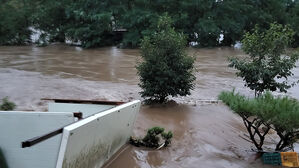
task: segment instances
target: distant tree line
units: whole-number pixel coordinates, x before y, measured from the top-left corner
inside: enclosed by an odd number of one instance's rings
[[[0,45],[19,45],[31,43],[30,37],[33,28],[41,31],[40,42],[63,42],[66,40],[77,41],[81,42],[82,47],[87,48],[119,44],[124,47],[139,47],[142,38],[153,33],[159,17],[165,13],[173,19],[175,30],[184,33],[187,37],[187,42],[194,42],[199,47],[230,46],[241,39],[244,33],[250,31],[257,23],[262,30],[268,29],[271,23],[276,22],[284,25],[288,24],[295,32],[293,47],[299,47],[299,0],[0,0]],[[123,34],[123,38],[119,39],[115,30],[126,29],[127,31]]]

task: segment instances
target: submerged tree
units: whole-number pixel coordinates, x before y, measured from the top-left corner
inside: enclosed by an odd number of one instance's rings
[[[110,10],[108,5],[108,1],[102,1],[86,0],[88,1],[79,0],[69,5],[65,12],[66,12],[66,16],[67,22],[65,25],[66,36],[71,40],[75,42],[80,41],[83,48],[91,48],[103,46],[108,45],[113,45],[112,28],[112,14]]]
[[[175,32],[174,28],[171,27],[171,18],[166,15],[159,18],[158,25],[155,33],[150,36],[146,36],[143,40],[141,46],[141,55],[144,61],[137,66],[138,74],[140,77],[140,81],[139,86],[144,90],[140,93],[142,97],[147,99],[147,101],[152,102],[164,103],[169,95],[174,96],[182,95],[180,96],[190,95],[190,91],[194,86],[193,81],[195,80],[195,76],[192,74],[193,70],[194,58],[188,56],[185,50],[187,42],[184,35],[180,33]]]
[[[291,43],[293,39],[294,31],[287,26],[283,26],[279,24],[271,24],[269,29],[262,33],[259,28],[256,26],[252,33],[246,33],[242,42],[242,48],[245,53],[249,55],[249,57],[245,59],[235,58],[230,59],[230,67],[233,67],[238,70],[237,76],[242,77],[245,82],[245,86],[248,86],[250,89],[255,91],[255,95],[258,96],[266,90],[274,91],[278,90],[282,92],[286,92],[292,85],[287,82],[287,78],[294,74],[290,71],[296,66],[295,64],[298,59],[298,54],[287,50],[287,48]]]
[[[67,7],[68,8],[72,1],[70,0],[53,0],[51,1],[43,1],[42,3],[38,3],[38,4],[35,11],[32,15],[32,25],[34,28],[42,31],[41,34],[40,41],[44,42],[48,41],[45,38],[47,37],[50,42],[65,42],[65,36],[66,30],[65,30],[67,23],[71,20],[67,20],[66,11]]]
[[[21,45],[32,42],[30,40],[30,38],[31,32],[29,28],[30,24],[29,20],[29,16],[31,11],[29,7],[27,6],[33,5],[29,3],[32,1],[25,1],[27,0],[19,1],[21,0],[17,0],[15,1],[0,1],[0,45]]]

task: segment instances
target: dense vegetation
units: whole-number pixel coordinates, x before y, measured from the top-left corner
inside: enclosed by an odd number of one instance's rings
[[[16,104],[8,100],[8,97],[4,97],[6,98],[2,99],[2,104],[0,104],[0,110],[5,111],[11,111],[15,109],[16,105]]]
[[[143,90],[140,95],[149,103],[157,102],[162,103],[166,101],[168,96],[183,96],[190,95],[190,90],[193,89],[195,77],[193,74],[194,67],[193,66],[194,62],[194,58],[187,55],[186,50],[186,42],[184,34],[176,32],[171,26],[172,21],[171,18],[166,15],[164,15],[159,18],[158,24],[156,28],[154,33],[144,38],[141,44],[141,55],[143,59],[143,62],[139,63],[137,67],[138,73],[140,77],[140,83],[139,85]]]
[[[263,150],[264,141],[269,132],[270,128],[274,130],[280,139],[276,144],[275,150],[278,151],[289,150],[287,149],[293,148],[294,143],[299,140],[299,103],[297,100],[286,97],[274,97],[268,92],[256,98],[250,99],[246,97],[232,91],[233,92],[223,92],[219,95],[219,99],[223,101],[227,105],[237,114],[242,118],[245,125],[249,134],[250,138],[255,146],[259,150]]]
[[[260,151],[264,151],[263,147],[265,139],[271,129],[275,131],[280,140],[276,144],[275,150],[278,151],[293,149],[293,145],[299,138],[299,104],[298,100],[285,97],[275,97],[268,91],[276,91],[287,92],[288,89],[297,83],[288,84],[288,77],[293,75],[291,69],[297,66],[295,64],[299,57],[298,53],[288,49],[294,40],[293,39],[295,33],[290,27],[275,23],[271,23],[269,28],[264,30],[257,26],[250,31],[252,32],[246,32],[242,40],[242,49],[248,56],[245,58],[231,58],[229,66],[238,69],[237,76],[242,77],[246,86],[255,91],[255,98],[251,99],[234,92],[221,92],[218,98],[231,108],[236,113],[241,117],[251,140],[255,146]]]
[[[255,95],[258,96],[266,90],[274,91],[278,90],[282,92],[287,92],[287,89],[293,85],[287,82],[288,77],[294,74],[290,71],[296,66],[295,64],[299,57],[298,53],[286,49],[291,46],[295,32],[287,26],[283,26],[279,24],[270,24],[270,28],[264,31],[264,32],[259,29],[261,28],[255,27],[252,31],[252,33],[247,32],[244,36],[242,43],[242,50],[249,56],[246,58],[231,58],[229,66],[238,69],[237,76],[242,77],[245,82],[245,86],[248,86],[250,89],[255,91]]]
[[[83,47],[88,48],[121,43],[125,47],[139,47],[142,38],[153,33],[159,16],[166,12],[173,20],[176,31],[183,32],[186,36],[188,42],[197,42],[198,47],[223,46],[229,46],[240,40],[244,33],[251,30],[257,24],[261,27],[261,31],[268,29],[271,23],[276,22],[284,25],[289,24],[291,28],[295,31],[295,41],[291,44],[295,47],[299,46],[299,0],[187,0],[161,0],[157,1],[147,0],[56,0],[2,0],[0,3],[0,45],[17,45],[30,43],[31,28],[39,29],[41,31],[40,42],[52,42],[57,41],[64,42],[65,40],[80,41]],[[126,29],[122,39],[118,38],[115,31],[121,28]],[[221,33],[224,38],[220,38]]]

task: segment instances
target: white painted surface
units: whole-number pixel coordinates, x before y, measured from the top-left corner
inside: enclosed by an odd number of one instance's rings
[[[0,147],[2,150],[8,164],[9,168],[51,168],[55,167],[57,160],[62,135],[60,134],[53,137],[40,143],[28,148],[21,148],[21,142],[32,138],[38,136],[45,134],[69,124],[75,121],[73,114],[68,112],[66,113],[61,112],[57,113],[53,112],[13,112],[0,112]]]
[[[114,105],[106,105],[88,104],[84,104],[66,103],[49,103],[48,106],[48,111],[51,112],[82,112],[83,116],[83,118],[85,118],[99,112],[106,110],[110,109],[116,106]]]
[[[134,123],[138,112],[140,108],[140,102],[141,101],[137,100],[132,102],[124,104],[100,113],[94,115],[79,121],[64,128],[62,141],[60,149],[56,168],[69,168],[82,167],[87,168],[100,167],[116,152],[127,142],[132,133]]]

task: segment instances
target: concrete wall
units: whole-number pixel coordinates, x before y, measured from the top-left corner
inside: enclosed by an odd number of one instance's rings
[[[82,168],[91,168],[100,167],[116,152],[127,142],[132,133],[133,128],[136,117],[140,107],[140,101],[137,100],[132,102],[124,104],[100,113],[94,115],[79,121],[64,128],[62,140],[60,149],[56,168]]]
[[[0,147],[10,168],[52,168],[57,167],[80,168],[101,167],[105,162],[127,142],[132,132],[135,120],[140,107],[140,101],[135,101],[118,106],[108,105],[76,104],[56,103],[49,106],[50,112],[20,112],[14,111],[4,112],[0,111]],[[35,137],[40,136],[55,130],[64,126],[63,133],[57,135],[39,143],[27,148],[21,148],[21,142]],[[84,119],[77,121],[72,112],[78,112],[78,110],[83,113]]]
[[[104,105],[88,104],[84,104],[66,103],[49,103],[48,106],[48,111],[51,112],[82,112],[83,116],[83,118],[85,118],[94,114],[102,111],[107,110],[116,106],[117,105]]]
[[[21,142],[32,138],[38,136],[40,136],[54,130],[74,122],[75,120],[72,113],[58,112],[60,113],[50,112],[4,112],[0,111],[0,147],[10,168],[55,168],[59,151],[62,135],[60,134],[53,137],[31,147],[27,148],[21,148]]]

